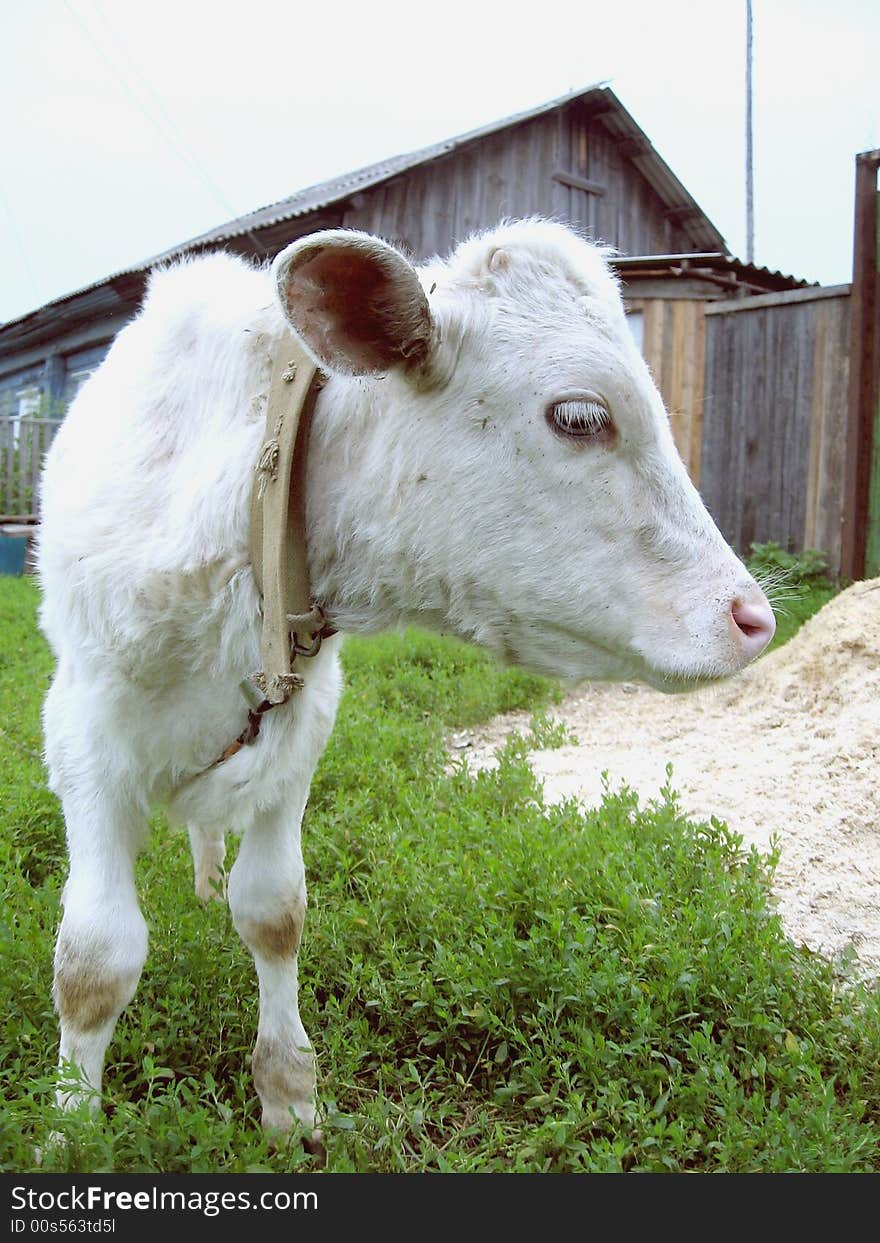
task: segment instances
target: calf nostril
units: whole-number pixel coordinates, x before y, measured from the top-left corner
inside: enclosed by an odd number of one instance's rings
[[[774,614],[768,603],[763,599],[759,602],[747,602],[738,598],[733,601],[731,607],[731,618],[745,641],[745,646],[756,654],[768,644],[774,635],[776,627]]]
[[[734,614],[734,620],[741,631],[748,636],[762,633],[764,628],[761,624],[750,623],[744,620],[742,616],[735,611]]]

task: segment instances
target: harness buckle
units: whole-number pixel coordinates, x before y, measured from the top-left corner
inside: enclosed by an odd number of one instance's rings
[[[335,629],[327,624],[326,617],[320,604],[315,603],[308,614],[287,614],[287,620],[291,628],[291,653],[292,659],[299,655],[308,658],[316,656],[321,648],[323,640],[337,633]],[[309,644],[302,643],[297,636],[301,631],[312,636]]]
[[[291,632],[291,651],[292,657],[301,656],[308,658],[316,656],[321,648],[323,640],[323,632],[319,630],[313,636],[311,645],[307,646],[299,641],[296,632]]]

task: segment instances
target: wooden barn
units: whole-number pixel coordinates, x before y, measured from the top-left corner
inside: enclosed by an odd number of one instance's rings
[[[87,288],[55,300],[0,328],[0,410],[8,415],[33,414],[41,396],[54,407],[65,405],[139,304],[150,268],[173,257],[221,248],[259,259],[270,258],[295,238],[325,227],[351,227],[373,232],[402,245],[419,258],[446,252],[456,241],[507,216],[550,215],[575,224],[628,255],[661,255],[726,251],[723,238],[652,147],[648,139],[609,89],[599,87],[566,97],[475,131],[344,175],[239,218]]]
[[[504,218],[540,214],[563,220],[622,252],[618,262],[633,331],[667,401],[677,442],[694,480],[711,491],[713,466],[704,460],[706,414],[722,401],[717,375],[706,390],[706,364],[711,351],[709,310],[766,297],[812,297],[805,282],[738,261],[729,254],[723,238],[610,89],[600,86],[574,93],[464,135],[349,173],[236,219],[138,265],[50,303],[0,328],[0,458],[4,462],[0,513],[33,518],[35,470],[59,416],[139,304],[150,268],[178,256],[222,248],[264,261],[301,235],[326,227],[357,227],[395,241],[419,258],[446,252],[459,240]],[[775,531],[772,512],[766,521],[722,529],[741,548],[743,540],[775,538],[798,547],[810,543],[805,516],[791,515],[784,530]]]

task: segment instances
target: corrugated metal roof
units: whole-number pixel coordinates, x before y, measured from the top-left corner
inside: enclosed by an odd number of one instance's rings
[[[729,273],[742,283],[769,290],[783,290],[803,288],[818,284],[762,266],[747,263],[726,252],[711,252],[701,253],[690,252],[678,254],[637,256],[619,256],[612,261],[624,279],[630,274],[637,275],[662,270],[671,275],[682,275],[691,274],[695,276]]]
[[[665,203],[669,211],[687,222],[690,231],[702,245],[715,251],[727,251],[723,237],[652,146],[648,138],[609,87],[599,83],[562,96],[455,137],[369,165],[299,191],[289,197],[228,222],[135,265],[113,273],[81,289],[48,302],[28,315],[0,326],[0,333],[45,309],[52,308],[126,276],[148,272],[150,268],[192,251],[211,247],[323,209],[421,165],[443,157],[502,130],[525,123],[573,102],[588,102],[605,127],[620,140],[627,140],[625,153]]]

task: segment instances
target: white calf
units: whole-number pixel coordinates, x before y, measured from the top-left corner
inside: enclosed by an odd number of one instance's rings
[[[308,566],[314,598],[338,630],[365,633],[404,623],[434,627],[482,644],[506,660],[567,679],[639,679],[673,691],[734,673],[764,648],[774,623],[765,598],[710,520],[674,449],[662,401],[628,333],[618,290],[601,251],[555,223],[511,223],[461,245],[449,260],[415,269],[392,247],[359,233],[333,232],[303,238],[278,256],[271,273],[219,254],[154,273],[141,314],[119,337],[72,407],[49,455],[44,480],[41,550],[42,622],[58,661],[45,709],[46,750],[53,788],[63,801],[71,859],[56,953],[55,996],[61,1022],[61,1058],[75,1063],[97,1089],[114,1023],[134,992],[148,945],[132,876],[150,808],[161,803],[190,829],[198,893],[205,898],[222,874],[226,827],[244,834],[227,890],[234,923],[254,956],[260,989],[260,1019],[253,1064],[266,1127],[288,1130],[295,1116],[310,1133],[316,1120],[313,1058],[297,1007],[297,957],[306,901],[299,828],[314,768],[330,733],[340,690],[337,638],[297,665],[306,685],[264,718],[258,742],[209,767],[241,728],[247,711],[239,688],[260,666],[260,600],[249,558],[249,503],[264,436],[264,409],[274,355],[290,326],[329,378],[317,400],[306,471]]]

